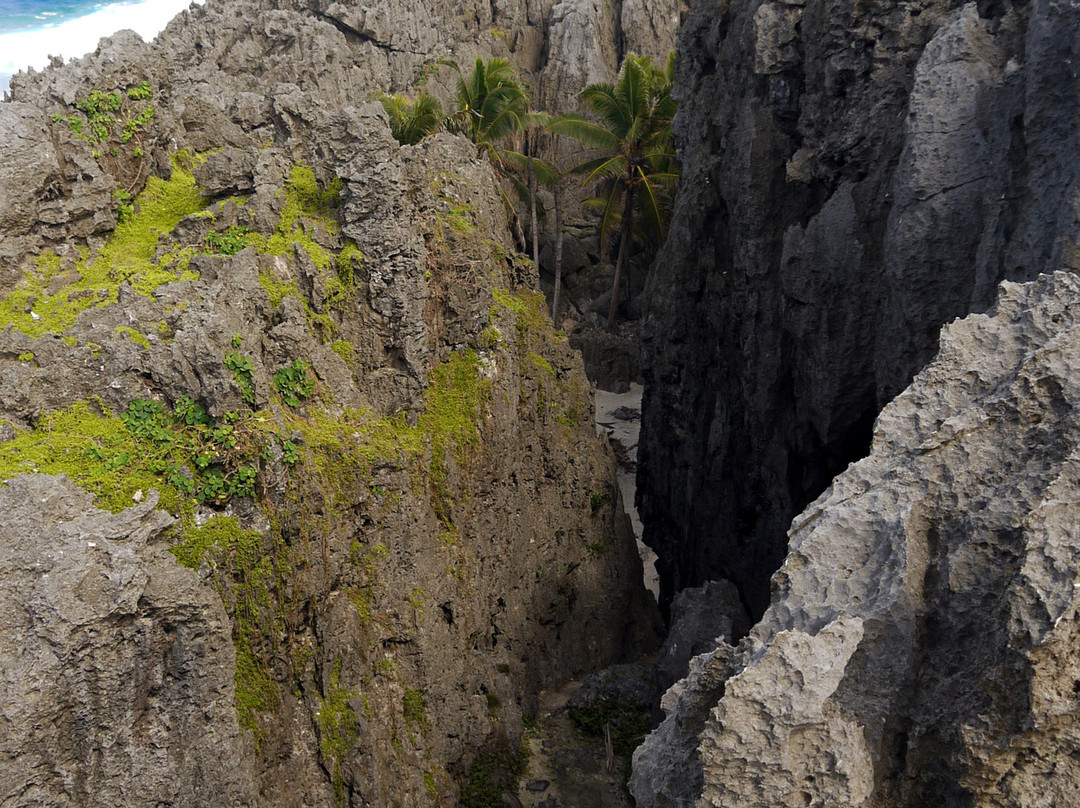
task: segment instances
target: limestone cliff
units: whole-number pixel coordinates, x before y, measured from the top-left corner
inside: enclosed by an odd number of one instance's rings
[[[6,480],[0,565],[6,594],[0,689],[0,805],[140,805],[423,806],[453,801],[479,748],[511,752],[541,687],[641,651],[654,630],[636,553],[614,484],[614,459],[595,436],[588,385],[579,358],[550,326],[532,266],[515,256],[494,174],[469,142],[446,134],[400,149],[370,92],[403,87],[426,59],[432,30],[445,30],[445,51],[461,55],[505,39],[490,26],[512,18],[514,36],[529,30],[525,8],[410,6],[416,24],[398,25],[357,4],[209,3],[177,20],[154,44],[121,33],[86,60],[12,80],[13,102],[0,104],[0,131],[6,138],[0,188],[0,479]],[[96,137],[92,116],[103,107],[131,137]]]
[[[658,551],[665,595],[710,578],[732,578],[757,615],[768,605],[768,578],[784,559],[786,525],[849,462],[864,455],[875,413],[933,356],[941,324],[990,305],[999,280],[1030,280],[1042,272],[1077,266],[1080,86],[1080,8],[1059,0],[966,3],[940,0],[840,4],[826,0],[790,3],[728,0],[695,5],[680,35],[677,88],[681,108],[676,124],[684,170],[670,237],[650,280],[639,492],[647,542]]]
[[[1080,662],[1077,653],[1080,576],[1080,465],[1080,282],[1073,273],[1056,273],[1025,285],[1004,283],[995,309],[951,324],[942,331],[940,354],[876,420],[871,455],[845,471],[790,527],[791,553],[774,579],[774,603],[743,643],[696,659],[689,677],[665,696],[668,719],[635,755],[633,791],[642,806],[719,806],[836,805],[890,808],[925,806],[1073,806],[1080,799],[1076,724]]]

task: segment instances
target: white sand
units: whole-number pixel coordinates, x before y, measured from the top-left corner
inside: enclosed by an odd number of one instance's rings
[[[629,392],[620,394],[597,389],[595,395],[597,434],[616,439],[625,447],[630,458],[636,462],[640,427],[640,417],[629,420],[617,419],[612,413],[621,407],[626,407],[640,412],[643,386],[631,383]],[[644,569],[645,586],[659,599],[659,584],[655,565],[656,553],[642,542],[642,524],[635,506],[636,472],[619,468],[618,481],[626,510],[631,519]]]

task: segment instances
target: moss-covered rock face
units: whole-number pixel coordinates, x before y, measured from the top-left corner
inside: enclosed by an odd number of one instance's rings
[[[236,804],[435,805],[455,794],[489,738],[516,738],[540,688],[638,651],[651,624],[632,540],[613,499],[614,463],[593,432],[589,389],[578,358],[551,328],[529,264],[515,259],[493,174],[467,143],[445,135],[402,150],[390,138],[375,106],[334,114],[298,109],[288,115],[296,133],[263,148],[229,151],[230,179],[216,186],[205,166],[223,166],[219,153],[175,156],[169,179],[152,177],[112,232],[78,246],[57,246],[26,257],[0,304],[0,404],[0,480],[26,473],[65,474],[107,512],[120,513],[156,493],[175,522],[162,534],[179,573],[205,582],[227,617],[231,654],[228,698],[245,745],[246,781],[275,802],[244,792]],[[165,749],[183,749],[196,730],[178,725],[154,740]],[[184,670],[197,671],[206,660],[193,650]]]

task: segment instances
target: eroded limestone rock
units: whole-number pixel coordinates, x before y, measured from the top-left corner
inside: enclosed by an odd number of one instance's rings
[[[1029,281],[1042,272],[1076,267],[1080,223],[1075,214],[1080,185],[1080,78],[1073,69],[1080,40],[1080,9],[1070,2],[872,2],[848,8],[829,0],[761,2],[696,3],[680,35],[676,132],[683,162],[679,195],[667,246],[657,260],[644,298],[651,302],[643,340],[644,399],[639,494],[646,541],[658,551],[664,600],[683,588],[719,576],[734,581],[757,616],[769,605],[768,579],[784,559],[787,524],[849,463],[865,455],[875,414],[933,357],[941,324],[991,305],[1000,280]]]
[[[633,794],[645,806],[711,806],[842,805],[889,808],[925,805],[1020,806],[1071,805],[1078,800],[1080,736],[1076,734],[1080,571],[1080,315],[1080,281],[1074,273],[1056,273],[1024,285],[1004,283],[994,310],[955,322],[942,330],[940,354],[879,416],[871,454],[839,476],[825,493],[791,524],[789,556],[773,580],[774,602],[744,643],[695,660],[691,676],[665,696],[666,721],[635,756]],[[689,774],[670,766],[678,756],[699,762]]]
[[[228,618],[217,593],[194,572],[178,566],[160,535],[175,519],[156,508],[157,493],[150,493],[143,503],[115,515],[93,508],[92,497],[63,477],[22,476],[0,488],[0,660],[0,804],[17,806],[111,806],[153,803],[258,805],[249,750],[242,738],[233,706],[235,662]]]
[[[438,55],[502,54],[529,25],[543,25],[547,7],[430,5],[406,9],[408,24],[389,26],[396,6],[212,0],[177,19],[153,44],[122,32],[84,60],[12,80],[17,103],[0,104],[0,130],[15,133],[0,179],[0,198],[13,201],[0,230],[0,303],[7,319],[0,333],[0,456],[5,476],[66,469],[117,511],[150,491],[128,489],[125,474],[163,446],[133,454],[120,416],[133,400],[154,401],[173,417],[182,401],[198,402],[215,429],[232,428],[211,441],[204,464],[236,449],[259,477],[247,496],[215,496],[193,463],[151,469],[179,523],[162,541],[191,550],[184,560],[211,583],[203,593],[225,611],[218,637],[239,661],[220,660],[214,675],[236,687],[212,706],[232,721],[217,742],[221,759],[239,770],[228,781],[193,764],[176,782],[202,775],[210,804],[257,799],[260,805],[418,806],[452,802],[482,744],[515,742],[541,688],[639,653],[656,631],[629,525],[616,507],[614,458],[595,435],[588,385],[579,357],[547,321],[534,269],[516,256],[494,172],[464,138],[442,134],[414,147],[399,147],[372,92],[403,89]],[[157,112],[143,134],[144,154],[117,168],[59,119],[92,89],[122,89],[149,81]],[[109,771],[104,793],[117,807],[159,798],[158,770]],[[161,732],[147,748],[139,735],[117,735],[110,755],[161,758],[182,769],[185,737]],[[89,440],[67,421],[76,449],[49,454],[49,417],[72,409],[105,434]],[[102,684],[100,725],[127,727],[119,677]],[[118,229],[117,176],[142,161],[142,175]],[[45,762],[93,790],[98,773],[88,758]],[[308,388],[292,401],[277,377],[299,360]],[[56,707],[65,722],[79,719],[96,693],[77,693]],[[11,747],[11,765],[23,772],[36,766]],[[432,53],[407,50],[433,37],[443,44]],[[124,223],[144,226],[142,248]],[[106,485],[93,475],[120,470]]]

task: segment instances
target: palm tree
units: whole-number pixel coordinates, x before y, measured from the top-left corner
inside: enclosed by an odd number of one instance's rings
[[[574,167],[571,172],[585,175],[583,186],[595,181],[606,181],[604,193],[594,204],[601,210],[600,241],[605,243],[611,231],[619,227],[619,246],[607,325],[609,329],[613,326],[618,306],[620,281],[624,268],[637,212],[644,235],[658,243],[663,242],[667,210],[667,191],[678,179],[678,166],[670,144],[671,122],[677,107],[671,93],[674,59],[673,52],[664,68],[657,68],[649,57],[626,56],[614,83],[597,83],[585,88],[580,97],[597,120],[573,114],[561,117],[550,124],[551,131],[572,137],[587,147],[599,150],[601,154]]]
[[[437,131],[443,124],[445,118],[441,102],[424,92],[414,99],[401,94],[383,94],[378,98],[388,115],[392,134],[401,145],[415,145],[425,137]]]
[[[479,57],[467,74],[452,60],[442,60],[457,73],[453,102],[454,108],[447,120],[448,128],[469,137],[476,145],[479,152],[488,158],[500,179],[509,181],[520,198],[530,204],[534,261],[538,260],[537,235],[536,182],[546,183],[554,171],[535,157],[534,132],[547,125],[550,119],[546,114],[532,111],[530,105],[531,92],[527,84],[517,79],[513,68],[505,58],[491,58],[486,61]],[[523,248],[525,244],[520,219],[515,212],[514,219]],[[510,168],[520,169],[527,177],[525,184],[511,172]],[[504,193],[504,200],[512,213],[514,208]],[[499,145],[511,140],[515,149]],[[524,149],[518,149],[523,141]]]
[[[454,69],[457,75],[453,100],[454,108],[448,118],[448,128],[465,135],[476,144],[479,152],[489,157],[494,165],[499,166],[501,161],[496,143],[506,138],[520,135],[527,127],[530,92],[527,85],[517,80],[512,67],[506,59],[492,58],[485,61],[479,56],[469,73],[463,72],[456,62],[447,59],[442,62]]]

